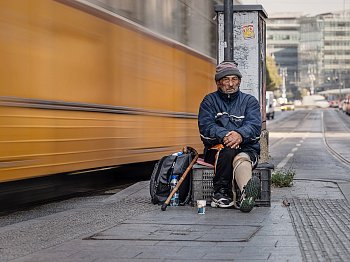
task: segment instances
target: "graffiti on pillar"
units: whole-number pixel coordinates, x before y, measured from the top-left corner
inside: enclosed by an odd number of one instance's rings
[[[243,38],[246,39],[254,38],[255,37],[254,26],[253,24],[249,24],[247,25],[243,25],[242,28]]]

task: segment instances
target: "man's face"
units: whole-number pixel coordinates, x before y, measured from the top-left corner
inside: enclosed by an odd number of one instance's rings
[[[221,79],[218,82],[217,80],[217,85],[223,93],[227,94],[231,94],[236,93],[239,89],[240,84],[241,80],[236,76],[234,75],[230,75],[232,76],[226,76]]]

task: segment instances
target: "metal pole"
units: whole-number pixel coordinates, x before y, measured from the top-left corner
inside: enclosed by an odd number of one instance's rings
[[[225,43],[224,52],[224,60],[234,60],[233,49],[234,49],[233,34],[233,0],[225,0],[224,3],[224,39]]]
[[[287,68],[285,67],[281,67],[280,70],[280,74],[282,77],[282,85],[281,89],[282,93],[282,97],[284,100],[283,104],[284,102],[285,104],[286,96],[286,84]]]

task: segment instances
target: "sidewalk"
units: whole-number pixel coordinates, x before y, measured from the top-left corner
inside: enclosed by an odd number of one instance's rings
[[[92,233],[79,236],[74,239],[28,255],[13,261],[130,261],[315,261],[349,261],[350,257],[349,252],[350,245],[349,226],[350,208],[337,184],[330,182],[297,180],[292,188],[273,188],[271,207],[255,207],[251,213],[243,213],[238,210],[230,209],[220,209],[207,207],[204,215],[198,215],[196,207],[187,206],[181,207],[168,207],[166,211],[161,211],[159,206],[153,206],[150,202],[148,187],[148,181],[138,183],[100,202],[94,212],[100,212],[97,217],[107,216],[109,211],[122,203],[125,210],[125,203],[133,203],[132,208],[137,208],[141,212],[135,212],[133,216],[117,221],[111,226],[107,226],[102,230],[96,230]],[[286,199],[290,202],[290,206],[286,206],[281,203]],[[330,209],[328,205],[335,205],[337,209]],[[118,208],[119,212],[126,212]],[[74,212],[79,213],[79,208]]]

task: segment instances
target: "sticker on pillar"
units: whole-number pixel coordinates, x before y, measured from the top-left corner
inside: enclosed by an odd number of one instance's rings
[[[252,24],[248,24],[250,25],[243,25],[243,35],[244,39],[250,39],[255,37],[254,29],[254,25]]]

